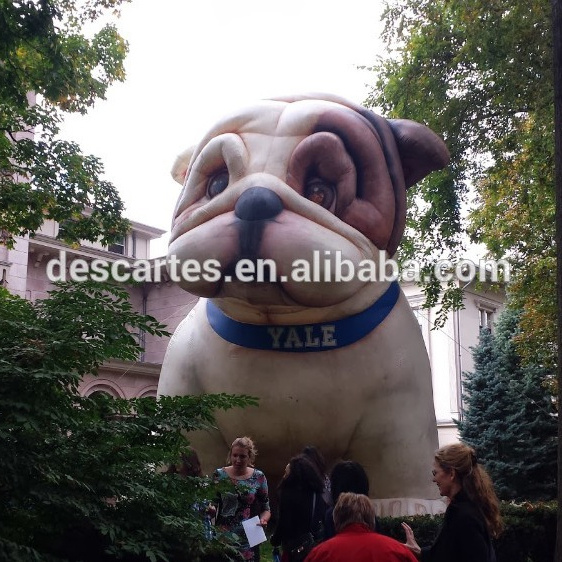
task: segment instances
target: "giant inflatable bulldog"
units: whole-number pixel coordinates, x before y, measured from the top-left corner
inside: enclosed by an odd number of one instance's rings
[[[379,502],[379,512],[399,514],[423,511],[436,497],[429,473],[437,440],[429,362],[419,327],[398,284],[385,278],[384,261],[394,255],[404,230],[407,189],[432,171],[446,166],[449,153],[440,138],[425,126],[408,120],[388,120],[341,98],[324,95],[305,95],[262,101],[222,119],[197,146],[179,157],[171,173],[183,186],[173,217],[169,256],[189,272],[180,283],[185,290],[202,297],[173,335],[164,360],[159,386],[159,395],[178,395],[222,392],[258,396],[260,406],[217,413],[217,430],[189,434],[207,472],[223,464],[229,446],[236,436],[251,435],[261,451],[257,461],[272,483],[279,479],[289,458],[310,443],[318,447],[330,463],[342,458],[360,461],[369,475],[372,496]]]

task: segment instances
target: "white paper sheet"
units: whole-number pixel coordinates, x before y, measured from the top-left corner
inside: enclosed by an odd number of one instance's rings
[[[247,538],[249,543],[250,547],[252,547],[266,541],[267,539],[263,527],[258,525],[260,521],[259,517],[255,516],[247,520],[241,521]]]

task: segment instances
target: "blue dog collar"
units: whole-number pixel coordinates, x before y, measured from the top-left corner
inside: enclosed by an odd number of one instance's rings
[[[231,343],[247,348],[286,352],[308,352],[327,351],[347,346],[360,340],[377,327],[388,315],[398,300],[400,290],[398,282],[393,281],[385,292],[375,303],[365,310],[349,317],[332,322],[298,325],[259,325],[243,323],[234,320],[225,315],[211,300],[207,301],[207,317],[212,328],[219,336]]]

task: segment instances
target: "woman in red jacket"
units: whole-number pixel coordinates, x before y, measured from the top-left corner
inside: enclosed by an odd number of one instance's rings
[[[415,556],[401,543],[389,537],[374,532],[374,520],[375,512],[371,501],[367,496],[353,493],[342,493],[339,497],[333,512],[336,536],[316,546],[306,558],[304,562],[416,562]]]

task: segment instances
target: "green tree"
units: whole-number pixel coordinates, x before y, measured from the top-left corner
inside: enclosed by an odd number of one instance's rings
[[[447,171],[432,175],[409,193],[410,205],[407,236],[403,247],[404,257],[422,257],[428,267],[437,256],[457,260],[463,253],[463,236],[468,228],[474,242],[485,242],[494,258],[508,257],[512,263],[512,293],[514,306],[522,310],[521,331],[517,336],[521,351],[530,361],[556,365],[556,316],[554,222],[554,174],[552,49],[550,4],[541,0],[522,2],[511,0],[390,0],[386,2],[384,38],[390,54],[375,65],[376,83],[367,100],[368,104],[382,108],[387,114],[422,121],[442,135],[451,151],[451,165]],[[434,280],[426,288],[429,307],[441,298],[438,283]],[[443,312],[459,303],[459,291],[444,293]]]
[[[59,222],[68,221],[64,231],[65,241],[76,242],[80,239],[110,243],[126,232],[129,223],[121,218],[123,204],[112,184],[102,179],[103,167],[98,158],[82,154],[77,144],[56,139],[65,112],[85,112],[99,99],[103,99],[109,85],[125,78],[123,63],[127,50],[126,43],[113,25],[105,25],[88,39],[82,32],[84,24],[94,22],[109,9],[116,11],[125,0],[0,0],[0,242],[12,247],[15,236],[34,233],[46,219],[51,218]]]
[[[220,395],[151,398],[124,400],[95,395],[90,398],[80,396],[76,389],[83,375],[94,372],[108,358],[137,359],[139,348],[132,333],[140,329],[161,336],[164,330],[154,319],[134,313],[123,289],[105,283],[60,284],[48,299],[31,303],[0,289],[0,497],[0,559],[27,562],[31,560],[162,560],[187,561],[218,552],[223,556],[228,540],[205,540],[202,518],[193,505],[215,498],[217,491],[211,483],[196,478],[186,481],[155,469],[167,463],[175,462],[186,443],[184,432],[211,426],[214,410],[256,404],[251,398]]]
[[[519,313],[508,308],[500,317],[494,335],[487,329],[482,330],[478,346],[473,349],[474,371],[465,374],[464,397],[466,408],[464,419],[459,424],[461,438],[477,450],[479,458],[489,470],[499,497],[503,499],[534,500],[552,499],[556,497],[557,451],[557,421],[556,410],[552,396],[544,383],[552,373],[543,367],[533,364],[523,364],[514,341],[519,331]]]
[[[87,373],[95,374],[100,364],[112,358],[136,361],[140,349],[133,335],[137,330],[160,336],[166,332],[153,318],[134,313],[125,290],[112,285],[87,282],[76,284],[59,284],[46,300],[31,303],[0,289],[0,559],[14,561],[51,560],[110,561],[197,560],[216,555],[222,560],[234,551],[227,536],[206,541],[201,515],[195,507],[214,497],[218,488],[208,481],[161,474],[160,467],[179,458],[180,451],[187,445],[184,433],[212,425],[214,410],[256,404],[251,398],[222,395],[152,399],[114,400],[100,395],[84,398],[77,391],[79,381]],[[124,207],[113,185],[101,179],[103,168],[98,158],[83,155],[76,144],[56,138],[65,112],[86,112],[113,82],[124,80],[123,62],[128,48],[113,25],[98,26],[100,17],[109,11],[115,13],[126,0],[0,0],[0,243],[11,247],[16,237],[33,233],[49,218],[65,223],[64,239],[71,244],[83,239],[111,243],[127,231],[129,223],[120,216]],[[86,38],[84,28],[94,29],[98,29]]]

